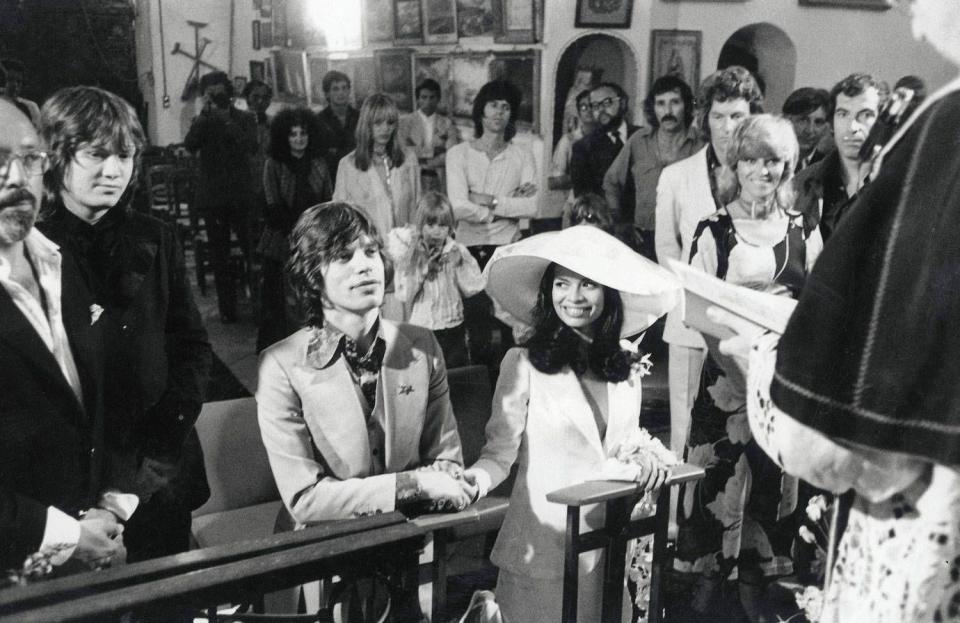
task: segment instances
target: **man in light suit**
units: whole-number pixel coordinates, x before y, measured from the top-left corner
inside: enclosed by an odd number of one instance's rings
[[[696,226],[703,219],[721,207],[716,192],[718,178],[728,165],[725,161],[728,142],[739,122],[750,115],[762,112],[762,94],[753,76],[743,67],[733,66],[714,73],[701,82],[697,99],[701,106],[700,117],[701,130],[709,144],[691,156],[666,167],[661,174],[657,188],[655,231],[656,255],[663,265],[669,258],[685,263],[689,261],[690,247]],[[671,448],[678,456],[682,456],[705,353],[705,345],[699,333],[683,326],[680,312],[669,313],[663,339],[669,343],[669,381],[671,424]]]
[[[119,519],[127,520],[136,501],[104,487],[100,344],[95,305],[73,262],[33,227],[42,197],[42,175],[50,162],[30,121],[8,102],[0,101],[0,356],[0,496],[0,569],[20,568],[27,556],[40,550],[50,554],[54,566],[69,562],[78,569],[121,563],[126,556]]]
[[[461,445],[449,398],[446,372],[440,348],[430,330],[384,320],[380,314],[386,278],[377,231],[360,208],[343,202],[332,202],[310,208],[302,215],[291,236],[293,253],[290,281],[305,310],[307,326],[262,352],[257,393],[258,415],[264,444],[284,504],[295,525],[401,510],[422,510],[424,506],[462,510],[470,501],[458,480],[462,473]]]
[[[446,150],[460,142],[458,130],[449,117],[439,114],[437,110],[441,95],[440,85],[428,77],[417,86],[416,93],[418,110],[400,118],[398,130],[401,145],[413,147],[417,154],[421,169],[422,189],[445,192],[444,177]]]

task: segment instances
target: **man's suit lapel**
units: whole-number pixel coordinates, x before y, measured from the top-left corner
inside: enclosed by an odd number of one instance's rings
[[[0,324],[0,347],[8,347],[18,352],[40,372],[50,379],[53,390],[63,392],[80,407],[75,395],[51,352],[31,324],[13,301],[5,288],[0,287],[0,316],[3,320]]]
[[[388,321],[381,320],[382,331],[386,345],[378,395],[383,407],[385,438],[385,461],[388,471],[405,468],[411,449],[419,449],[419,439],[422,428],[422,415],[425,411],[429,388],[429,374],[421,374],[421,367],[427,365],[423,353],[415,350],[409,338],[400,331],[396,325]]]
[[[371,458],[366,422],[355,387],[344,357],[340,355],[332,365],[321,369],[311,367],[306,399],[310,401],[309,412],[319,421],[308,423],[318,449],[338,478],[345,478],[369,474]],[[304,413],[309,411],[304,404]]]

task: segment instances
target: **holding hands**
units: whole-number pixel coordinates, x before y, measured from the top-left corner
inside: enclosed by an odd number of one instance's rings
[[[88,512],[79,523],[81,528],[80,537],[71,559],[91,569],[99,569],[122,564],[126,561],[126,550],[122,539],[123,525],[118,522],[115,515],[108,511],[95,509]]]
[[[430,511],[439,511],[456,512],[464,510],[472,502],[472,498],[465,489],[463,469],[458,465],[453,463],[437,461],[416,471],[416,476],[422,499],[430,502]]]

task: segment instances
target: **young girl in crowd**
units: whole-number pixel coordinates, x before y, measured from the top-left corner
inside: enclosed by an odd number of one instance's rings
[[[395,263],[395,286],[397,298],[407,304],[410,312],[409,323],[432,329],[441,347],[448,367],[464,366],[468,363],[465,338],[463,298],[472,296],[483,289],[483,281],[478,263],[465,247],[452,238],[455,223],[451,206],[445,195],[430,190],[418,202],[413,225],[393,229],[388,236],[388,251]]]

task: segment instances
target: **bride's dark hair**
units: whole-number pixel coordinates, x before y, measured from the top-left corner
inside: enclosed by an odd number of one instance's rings
[[[594,321],[594,333],[592,342],[586,347],[586,356],[582,347],[584,339],[560,319],[554,308],[552,294],[556,264],[551,263],[544,272],[539,288],[537,302],[533,311],[534,333],[524,345],[529,351],[529,360],[538,371],[548,374],[559,372],[566,364],[578,375],[582,375],[588,368],[601,379],[611,382],[618,382],[628,379],[631,369],[631,358],[629,353],[620,347],[619,342],[623,316],[622,298],[617,290],[604,286],[604,308],[599,318]]]

